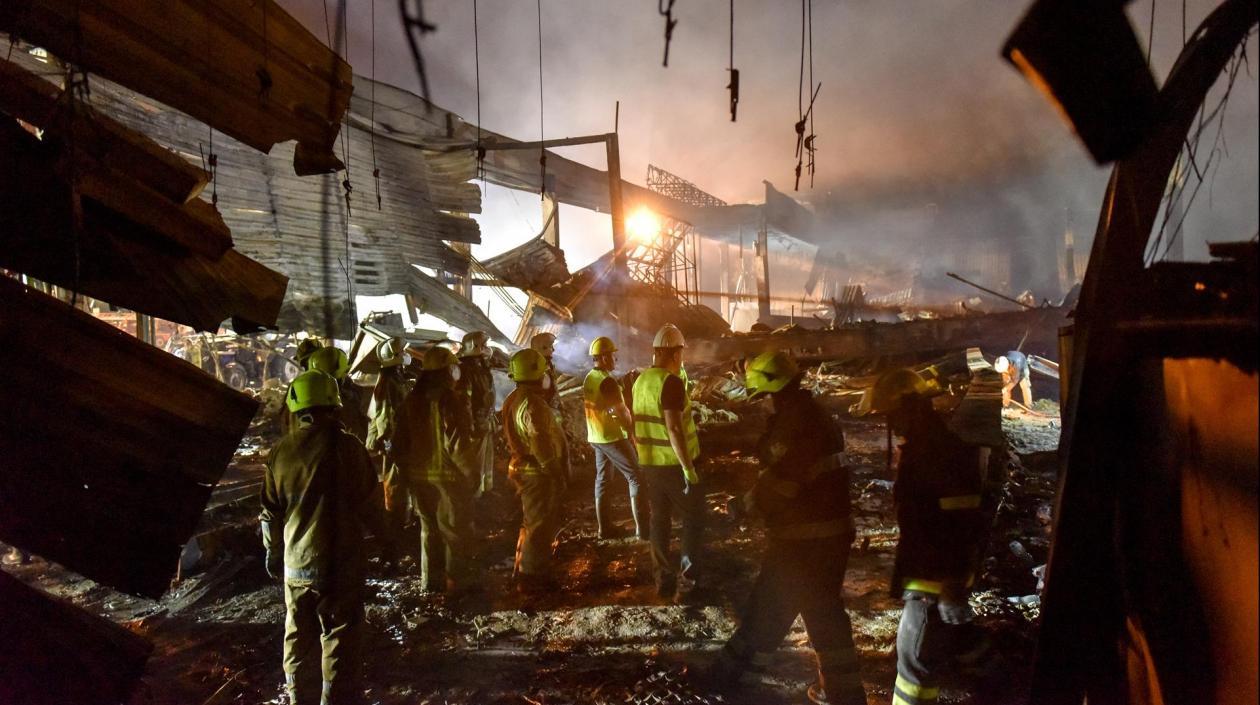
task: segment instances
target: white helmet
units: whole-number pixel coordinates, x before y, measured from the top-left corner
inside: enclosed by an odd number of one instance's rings
[[[376,353],[381,367],[388,368],[400,365],[406,365],[410,363],[410,356],[406,351],[406,343],[401,337],[392,337],[379,343],[376,349]]]
[[[1005,374],[1010,367],[1010,362],[1006,356],[999,356],[994,363],[994,370],[1000,374]]]
[[[658,330],[653,342],[653,347],[659,349],[682,348],[686,346],[685,339],[682,333],[675,325],[667,323]]]

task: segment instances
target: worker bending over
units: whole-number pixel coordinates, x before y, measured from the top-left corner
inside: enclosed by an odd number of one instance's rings
[[[994,363],[994,368],[1003,378],[1002,403],[1003,407],[1009,406],[1012,400],[1012,394],[1015,386],[1019,386],[1025,407],[1031,408],[1033,401],[1030,374],[1030,363],[1027,355],[1019,351],[1009,351],[1003,356],[999,356]]]
[[[471,563],[472,544],[471,515],[472,486],[455,465],[451,451],[455,439],[467,435],[469,424],[467,402],[455,389],[460,369],[455,354],[443,347],[432,347],[423,354],[420,378],[398,408],[392,454],[404,478],[412,509],[420,521],[420,560],[422,589],[431,592],[462,592],[471,588],[473,571]]]
[[[763,519],[769,541],[756,582],[741,615],[739,626],[723,649],[708,677],[713,684],[735,684],[742,675],[763,665],[776,650],[800,614],[818,658],[818,682],[808,689],[811,702],[820,704],[867,705],[850,624],[841,591],[848,558],[855,532],[851,514],[848,471],[843,462],[844,441],[841,429],[800,384],[801,376],[796,363],[787,353],[769,351],[758,356],[749,363],[744,374],[749,395],[769,394],[775,411],[757,445],[761,471],[753,488],[742,500],[747,515]]]
[[[308,368],[323,372],[337,380],[341,402],[340,417],[347,431],[361,441],[366,440],[368,421],[363,405],[363,395],[360,387],[349,379],[349,361],[344,351],[328,345],[312,353],[308,359]]]
[[[384,526],[384,562],[387,573],[396,568],[405,539],[404,535],[409,513],[409,499],[405,479],[395,459],[394,448],[397,433],[396,412],[409,392],[409,385],[402,371],[410,361],[403,338],[394,337],[381,342],[375,350],[380,368],[378,382],[373,390],[369,408],[369,423],[365,447],[373,455],[379,458],[380,466],[379,476],[383,486]]]
[[[665,324],[654,338],[653,365],[642,372],[634,383],[632,394],[635,444],[649,498],[651,551],[656,588],[660,597],[672,596],[676,602],[686,601],[696,586],[704,507],[704,498],[695,464],[700,452],[697,430],[683,379],[679,376],[682,369],[685,340],[680,330],[671,324]],[[672,563],[670,556],[672,514],[675,510],[681,516],[682,526],[680,562]]]
[[[550,383],[546,359],[533,348],[516,352],[509,362],[509,375],[518,385],[504,402],[502,413],[505,438],[510,452],[509,477],[516,487],[521,501],[523,517],[517,545],[515,570],[518,591],[531,592],[549,588],[553,582],[550,572],[554,544],[561,525],[562,500],[568,482],[569,464],[565,436],[544,396]]]
[[[647,528],[640,498],[640,472],[633,442],[633,429],[631,416],[625,402],[621,387],[614,376],[616,346],[610,338],[601,336],[592,341],[589,351],[595,366],[587,375],[582,387],[588,440],[594,452],[596,474],[594,488],[595,510],[598,535],[601,539],[616,537],[615,527],[611,521],[609,488],[614,468],[625,478],[628,485],[631,509],[637,539],[647,539]]]
[[[471,421],[468,432],[456,439],[456,462],[471,484],[475,496],[480,496],[492,489],[494,484],[494,444],[493,433],[495,406],[495,392],[493,378],[487,356],[489,351],[487,334],[480,331],[466,333],[461,344],[459,364],[460,374],[457,390],[466,397]]]
[[[296,416],[296,427],[281,439],[268,458],[261,495],[262,512],[260,518],[268,575],[283,579],[287,613],[283,646],[283,665],[290,701],[296,705],[336,705],[359,702],[362,691],[358,684],[361,632],[364,620],[365,531],[376,482],[364,445],[345,431],[338,415],[339,399],[336,381],[322,372],[309,371],[297,376],[290,386],[285,405]],[[317,647],[322,655],[322,691],[313,658]]]
[[[938,702],[940,674],[951,666],[966,644],[964,627],[975,618],[967,601],[986,539],[988,524],[982,506],[986,454],[979,447],[968,445],[948,430],[943,419],[933,409],[928,386],[914,371],[901,368],[881,377],[869,394],[867,408],[876,413],[885,413],[892,431],[902,438],[893,493],[900,535],[891,583],[892,596],[903,598],[904,606],[897,637],[897,674],[892,702],[896,705],[919,705]]]

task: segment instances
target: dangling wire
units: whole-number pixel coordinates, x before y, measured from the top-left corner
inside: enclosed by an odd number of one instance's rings
[[[541,0],[536,0],[538,27],[538,52],[539,62],[538,66],[539,80],[540,126],[540,142],[545,141],[543,65],[543,47],[541,13]],[[546,197],[546,148],[540,145],[540,166],[541,170],[540,197]]]
[[[212,205],[217,206],[218,202],[217,185],[217,176],[218,156],[214,150],[214,127],[209,127],[208,152],[208,162],[212,188],[211,201]]]
[[[473,0],[474,57],[475,61],[476,122],[477,126],[476,151],[477,177],[482,180],[484,191],[485,179],[485,164],[486,150],[482,144],[481,96],[480,87],[479,50],[478,0]]]
[[[371,63],[370,114],[369,119],[370,125],[369,134],[371,155],[373,167],[372,175],[374,180],[376,198],[378,205],[378,210],[383,210],[383,201],[381,192],[380,171],[377,158],[375,139],[375,112],[376,108],[375,91],[376,84],[375,77],[376,56],[375,15],[375,6],[376,0],[370,0],[371,4],[370,18],[371,28],[370,32],[371,40]]]
[[[673,19],[672,11],[676,0],[658,0],[658,13],[665,18],[665,24],[664,39],[665,37],[664,49],[663,66],[667,67],[668,63],[670,46],[672,35],[677,24],[677,20]]]
[[[430,112],[432,108],[428,81],[423,58],[420,48],[420,39],[426,34],[436,31],[437,26],[428,22],[424,19],[423,0],[414,0],[416,12],[412,15],[408,13],[409,0],[399,0],[400,16],[406,38],[415,63],[421,87],[421,97],[424,98],[426,112]]]
[[[734,0],[730,0],[729,4],[730,14],[730,34],[728,70],[730,80],[727,88],[730,92],[729,101],[729,108],[732,122],[736,121],[739,98],[739,71],[734,68],[733,58],[734,52],[735,25],[734,16]]]
[[[821,84],[814,85],[812,51],[812,0],[801,0],[801,39],[800,72],[798,82],[798,120],[794,126],[797,138],[795,153],[797,161],[795,169],[795,190],[799,192],[801,176],[807,164],[813,186],[814,156],[813,109]],[[810,89],[808,103],[805,103],[806,59],[808,53],[809,69],[808,77]],[[808,124],[810,134],[805,133]]]
[[[808,170],[810,177],[810,186],[812,190],[814,183],[816,142],[814,100],[817,94],[814,79],[814,65],[812,49],[812,0],[807,0],[808,12],[808,42],[809,84],[813,93],[811,99],[808,113],[809,119],[809,134],[804,141],[804,148],[808,154]]]

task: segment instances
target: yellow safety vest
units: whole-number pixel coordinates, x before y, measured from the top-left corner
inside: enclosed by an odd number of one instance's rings
[[[620,419],[610,413],[601,391],[603,381],[614,378],[608,371],[593,368],[587,375],[583,384],[583,391],[585,414],[587,429],[587,441],[591,443],[615,443],[628,437]]]
[[[664,368],[651,367],[643,371],[634,384],[632,393],[637,452],[641,466],[674,467],[683,465],[671,445],[661,406],[661,397],[666,380],[674,375]],[[683,423],[688,455],[692,461],[699,456],[699,446],[697,430],[692,415],[690,398],[684,393],[684,406],[682,410]]]

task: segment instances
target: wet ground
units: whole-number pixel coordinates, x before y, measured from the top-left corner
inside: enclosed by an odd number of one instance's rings
[[[661,702],[720,702],[765,705],[806,702],[805,690],[813,677],[812,651],[799,619],[759,684],[721,699],[689,691],[683,668],[706,664],[734,628],[734,617],[756,574],[763,539],[759,529],[740,527],[725,513],[726,500],[750,486],[758,468],[748,455],[763,420],[758,411],[746,408],[739,423],[711,428],[701,436],[710,460],[703,469],[710,512],[705,559],[710,572],[697,605],[677,606],[654,595],[647,545],[632,539],[600,540],[595,537],[589,456],[582,460],[582,479],[570,491],[557,557],[560,586],[556,591],[526,598],[509,589],[518,508],[505,488],[479,506],[480,558],[486,588],[482,594],[455,600],[423,592],[414,566],[398,578],[381,576],[376,558],[367,588],[365,703],[459,705]],[[109,617],[152,639],[156,649],[132,703],[172,704],[283,703],[280,657],[284,609],[281,586],[264,576],[253,520],[257,507],[252,497],[220,493],[224,501],[207,512],[202,567],[188,571],[159,602],[125,596],[40,561],[5,569],[46,590]],[[941,702],[1014,705],[1025,702],[1022,692],[1037,619],[1035,566],[1045,562],[1057,440],[1057,409],[1041,409],[1047,417],[1009,411],[1002,422],[1015,452],[1005,459],[1010,476],[975,599],[980,623],[996,648],[984,667],[946,683]],[[896,539],[883,425],[845,420],[859,535],[851,556],[845,590],[871,703],[888,703],[894,672],[893,645],[901,607],[886,591]],[[244,495],[260,469],[262,442],[244,446],[226,480]],[[618,484],[615,508],[622,529],[631,530],[624,484]]]

